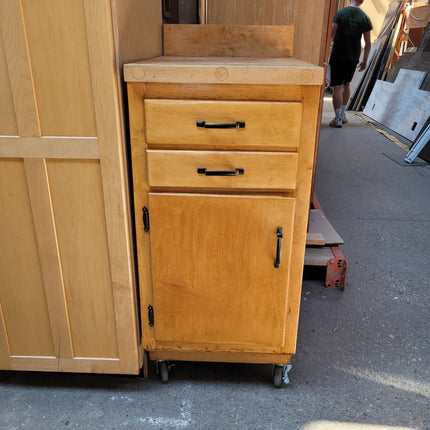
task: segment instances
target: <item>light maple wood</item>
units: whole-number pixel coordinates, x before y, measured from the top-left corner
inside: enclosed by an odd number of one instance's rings
[[[159,341],[172,341],[217,343],[252,344],[271,346],[273,352],[281,352],[284,334],[284,312],[291,248],[294,199],[269,197],[219,196],[171,194],[152,194],[148,197],[151,210],[151,242],[155,319],[155,338]],[[283,227],[284,231],[281,264],[279,270],[274,267],[277,242],[277,227]]]
[[[36,100],[34,92],[34,85],[28,49],[28,42],[24,25],[21,3],[14,0],[5,0],[0,3],[0,31],[2,32],[3,44],[8,71],[9,79],[2,82],[0,86],[4,87],[6,83],[10,84],[10,89],[13,99],[16,122],[18,126],[18,131],[21,136],[40,136],[40,126]]]
[[[99,146],[99,142],[97,138],[68,137],[31,137],[9,136],[0,136],[0,157],[9,158],[48,158],[91,159],[100,159]]]
[[[174,84],[152,83],[144,83],[145,93],[148,99],[165,99],[210,100],[237,100],[244,101],[248,100],[257,101],[277,101],[300,102],[302,98],[302,87],[298,85],[256,85],[239,84],[235,85],[221,84],[214,85],[208,84]]]
[[[62,270],[62,264],[59,253],[57,235],[54,215],[52,206],[49,179],[45,159],[24,159],[25,171],[34,224],[35,234],[42,274],[51,331],[55,354],[60,357],[73,357],[73,352],[71,336],[69,325],[69,318],[66,306],[66,300],[64,292],[64,282]]]
[[[31,0],[22,0],[22,8],[32,72],[42,135],[71,136],[97,136],[89,61],[88,43],[85,31],[85,26],[84,2],[74,2],[43,0],[35,2]],[[51,84],[54,78],[55,85]]]
[[[163,151],[147,150],[148,168],[148,180],[150,187],[205,188],[227,188],[241,190],[251,189],[272,190],[283,190],[294,189],[297,171],[297,153],[271,153],[193,151]],[[245,173],[234,176],[207,176],[197,172],[197,168],[205,168],[210,171],[234,171],[238,169],[243,169]]]
[[[47,167],[50,184],[58,242],[64,280],[64,287],[68,310],[73,348],[75,356],[112,358],[118,357],[117,340],[115,328],[114,309],[107,243],[102,187],[100,179],[100,168],[97,161],[84,162],[80,161],[49,161]],[[88,191],[88,184],[92,185]]]
[[[322,0],[307,1],[299,0],[267,0],[263,1],[257,0],[205,0],[207,12],[207,24],[230,25],[281,25],[294,27],[294,46],[292,56],[321,66],[325,60],[325,53],[326,42],[331,28],[330,11],[336,0]]]
[[[129,82],[194,83],[209,84],[213,83],[232,84],[263,84],[320,85],[323,79],[323,69],[306,62],[293,58],[261,58],[239,57],[192,57],[165,56],[124,65],[124,79]]]
[[[291,356],[286,354],[272,354],[242,352],[239,354],[236,352],[222,352],[204,351],[200,352],[196,351],[183,351],[179,352],[175,351],[150,351],[150,360],[163,360],[186,361],[213,362],[242,363],[269,364],[275,363],[278,364],[290,364],[291,360]]]
[[[298,170],[296,192],[296,208],[294,220],[294,229],[292,246],[294,251],[291,261],[290,270],[290,281],[288,290],[285,341],[285,350],[294,353],[296,349],[297,333],[300,305],[300,301],[303,272],[303,265],[305,250],[306,233],[308,224],[310,195],[312,183],[312,173],[315,160],[315,135],[317,127],[319,104],[321,93],[321,88],[317,86],[307,86],[303,88],[303,116],[301,128],[301,133],[300,148],[298,152]]]
[[[103,212],[106,222],[107,249],[108,253],[114,312],[107,315],[115,325],[118,354],[122,357],[121,364],[125,370],[134,366],[141,360],[139,351],[136,347],[140,342],[138,330],[136,292],[133,265],[134,260],[130,227],[128,191],[129,187],[126,169],[126,155],[123,117],[119,108],[121,104],[121,90],[118,86],[118,76],[112,73],[110,67],[116,60],[113,28],[105,23],[112,21],[112,14],[110,2],[86,3],[84,5],[90,58],[92,85],[98,136],[100,143],[100,168],[103,203]],[[108,103],[114,103],[117,109],[105,110]]]
[[[0,369],[118,373],[139,373],[143,355],[138,327],[136,289],[133,261],[122,95],[121,65],[125,60],[161,55],[161,5],[149,0],[78,2],[43,0],[39,2],[7,0],[0,2],[0,143],[0,187],[9,197],[1,199],[6,208],[1,215],[0,235],[12,245],[0,249],[0,313]]]
[[[292,57],[294,28],[290,26],[270,26],[254,25],[239,26],[217,25],[174,25],[164,24],[164,56],[225,57],[260,57],[279,58]]]
[[[0,107],[0,135],[18,135],[18,130],[13,102],[11,87],[9,79],[8,70],[3,41],[2,33],[0,30],[0,82],[7,83],[0,85],[0,100],[2,101]]]
[[[42,274],[36,242],[30,200],[23,160],[10,159],[12,160],[0,160],[0,283],[0,294],[9,350],[12,355],[21,355],[54,356],[55,352],[49,319]]]
[[[299,129],[301,122],[302,107],[300,103],[288,103],[224,101],[158,100],[145,100],[146,136],[149,144],[171,144],[201,148],[222,149],[260,149],[275,150],[298,147],[299,142]],[[207,129],[196,126],[197,121],[204,121],[212,123],[235,123],[239,121],[245,122],[245,128],[225,129]]]
[[[288,363],[295,350],[304,254],[315,146],[315,136],[322,79],[316,83],[295,80],[293,85],[285,85],[281,78],[268,85],[250,85],[246,73],[242,76],[245,81],[232,86],[221,82],[211,85],[199,74],[187,69],[188,77],[180,65],[193,65],[204,74],[204,65],[229,65],[236,61],[245,67],[242,59],[198,58],[179,60],[158,58],[125,66],[125,79],[129,81],[128,87],[134,187],[136,207],[136,224],[144,345],[151,359],[183,359]],[[232,188],[228,194],[223,192],[222,187],[200,186],[176,168],[188,165],[187,157],[192,154],[193,162],[215,159],[232,150],[226,158],[247,155],[246,147],[239,148],[220,138],[217,144],[222,151],[214,151],[205,129],[195,145],[186,130],[195,130],[195,116],[187,127],[184,113],[191,106],[214,106],[211,114],[224,104],[219,101],[224,99],[227,113],[237,104],[246,108],[260,101],[285,101],[300,106],[297,143],[292,143],[294,154],[289,154],[291,143],[282,143],[275,154],[283,161],[283,155],[294,155],[298,161],[292,194],[295,209],[288,218],[291,231],[291,258],[288,268],[289,273],[284,282],[270,282],[270,275],[265,271],[266,281],[260,283],[259,297],[266,301],[264,286],[270,283],[277,294],[286,294],[274,311],[279,324],[272,333],[272,322],[257,329],[250,323],[249,331],[243,330],[236,331],[233,326],[240,327],[249,316],[256,314],[258,318],[272,306],[260,308],[257,301],[247,297],[246,284],[253,291],[253,279],[244,280],[247,275],[258,280],[258,264],[265,267],[266,241],[260,238],[261,249],[251,251],[255,230],[247,232],[248,227],[262,232],[265,219],[270,222],[270,213],[278,213],[271,199],[283,201],[283,192],[263,189]],[[264,139],[254,133],[249,138],[256,146],[252,154],[264,156],[266,148]],[[144,205],[150,210],[150,231],[145,233],[141,219]],[[228,286],[230,281],[238,291],[244,291],[245,310],[242,314],[243,303]],[[148,305],[154,306],[155,324],[150,328],[147,318]],[[237,261],[231,256],[240,254],[237,235],[244,238],[245,248]],[[153,73],[164,60],[166,69],[162,78]],[[261,73],[268,70],[256,58],[254,65],[259,64]],[[259,263],[240,265],[244,261],[248,262],[255,257]],[[175,84],[168,77],[177,73]],[[302,72],[310,66],[301,63]],[[244,201],[260,202],[248,206]],[[227,122],[227,117],[221,117],[218,121]],[[284,63],[286,75],[290,66]],[[271,128],[271,117],[266,128]],[[294,68],[294,60],[288,64]],[[285,114],[280,120],[288,120]]]

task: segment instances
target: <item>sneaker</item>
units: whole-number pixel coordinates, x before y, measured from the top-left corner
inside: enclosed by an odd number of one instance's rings
[[[342,118],[342,124],[348,123],[349,121],[345,114],[344,114]]]
[[[342,128],[342,119],[338,119],[334,118],[329,124],[330,127],[341,128]]]

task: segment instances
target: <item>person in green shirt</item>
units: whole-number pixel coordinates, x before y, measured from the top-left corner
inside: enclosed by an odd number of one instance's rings
[[[359,71],[363,71],[367,66],[367,61],[371,46],[370,33],[372,26],[370,19],[360,8],[364,0],[350,0],[350,6],[344,8],[335,13],[333,20],[332,31],[333,44],[329,62],[330,66],[330,84],[333,88],[333,105],[335,112],[335,118],[328,124],[332,127],[341,128],[343,123],[348,122],[345,113],[347,104],[350,97],[350,84],[357,66]],[[361,40],[364,36],[365,47],[362,61],[359,63],[361,48]]]

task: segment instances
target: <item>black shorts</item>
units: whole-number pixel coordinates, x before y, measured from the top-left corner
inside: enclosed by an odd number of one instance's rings
[[[349,83],[352,79],[356,69],[358,62],[355,61],[343,60],[335,58],[330,58],[329,65],[330,63],[330,86],[334,86],[343,85]]]

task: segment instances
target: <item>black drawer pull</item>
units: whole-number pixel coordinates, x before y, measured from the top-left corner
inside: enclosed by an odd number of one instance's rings
[[[211,123],[204,121],[197,121],[196,124],[197,127],[209,128],[218,129],[228,129],[241,128],[245,128],[245,122],[243,121],[238,121],[235,123]]]
[[[229,171],[215,170],[208,170],[205,168],[198,168],[197,171],[198,174],[203,174],[207,176],[229,176],[244,175],[244,169],[240,168],[238,168],[234,170]]]
[[[281,259],[282,248],[283,234],[283,229],[282,227],[278,227],[277,230],[277,248],[276,257],[274,265],[275,268],[279,268],[280,267]]]

